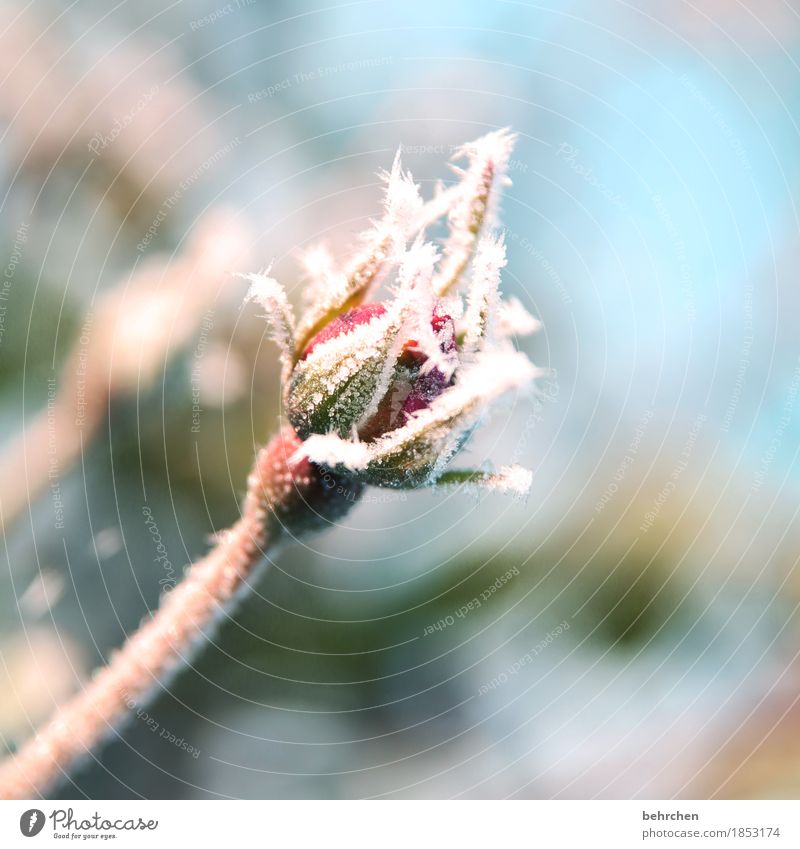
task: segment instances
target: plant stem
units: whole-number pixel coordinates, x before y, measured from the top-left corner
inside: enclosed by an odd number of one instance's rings
[[[268,549],[273,549],[286,531],[293,534],[314,529],[343,515],[360,495],[360,488],[340,487],[347,499],[331,497],[330,477],[305,460],[295,461],[291,458],[300,443],[293,430],[287,426],[259,452],[250,475],[241,517],[231,528],[219,534],[217,544],[204,558],[189,567],[183,580],[164,597],[159,609],[150,616],[82,690],[60,709],[34,738],[0,765],[0,798],[32,798],[44,795],[56,780],[67,775],[75,763],[88,755],[113,731],[132,705],[147,696],[164,676],[187,660],[200,635],[207,635],[220,613],[246,588],[256,567],[263,561]]]

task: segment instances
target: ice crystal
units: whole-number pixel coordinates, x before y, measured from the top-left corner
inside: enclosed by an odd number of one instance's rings
[[[267,273],[247,276],[251,283],[249,298],[264,306],[284,362],[283,396],[287,414],[301,440],[296,456],[378,486],[401,488],[440,484],[461,484],[520,494],[530,489],[531,473],[517,466],[504,466],[497,470],[448,470],[449,463],[498,398],[525,387],[540,373],[522,353],[514,350],[508,338],[536,331],[540,324],[515,298],[504,302],[500,293],[501,272],[506,263],[505,241],[495,229],[499,189],[509,183],[506,172],[515,135],[500,129],[458,149],[454,160],[467,159],[465,168],[454,168],[459,180],[452,188],[439,188],[433,200],[423,203],[418,187],[397,157],[390,172],[381,175],[386,184],[382,216],[372,223],[353,259],[338,269],[327,248],[309,249],[302,258],[309,294],[301,321],[295,322],[285,291]],[[427,228],[446,214],[450,230],[441,250],[425,238]],[[386,295],[375,301],[375,292],[383,282]]]

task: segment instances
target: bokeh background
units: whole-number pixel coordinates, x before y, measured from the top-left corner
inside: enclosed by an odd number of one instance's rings
[[[269,264],[299,302],[298,249],[322,240],[343,257],[379,206],[379,171],[403,145],[405,163],[430,193],[453,146],[508,124],[519,133],[502,218],[510,251],[505,287],[543,321],[543,331],[522,345],[552,376],[491,421],[469,450],[471,461],[522,462],[535,471],[527,502],[448,491],[396,495],[374,490],[342,525],[284,551],[192,665],[161,686],[146,716],[134,716],[56,790],[60,798],[647,797],[796,797],[800,789],[799,632],[800,379],[798,189],[800,185],[800,12],[791,0],[464,2],[198,0],[107,2],[6,1],[0,33],[0,466],[0,744],[11,751],[116,648],[220,529],[235,520],[252,454],[279,425],[276,359],[256,310],[241,307],[247,283],[231,275]]]

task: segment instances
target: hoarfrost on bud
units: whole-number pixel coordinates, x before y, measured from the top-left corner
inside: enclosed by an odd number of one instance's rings
[[[497,331],[500,336],[504,337],[529,335],[539,330],[541,326],[541,322],[535,318],[527,311],[518,298],[512,296],[507,300],[500,303],[497,320]]]
[[[470,488],[475,488],[503,494],[511,494],[521,498],[528,494],[532,485],[533,476],[531,471],[518,465],[502,466],[497,472],[490,472],[478,470],[455,470],[443,473],[436,482],[436,486],[451,486],[455,485]]]
[[[292,460],[299,460],[304,457],[315,463],[331,467],[343,467],[353,471],[359,471],[365,469],[369,461],[369,452],[365,444],[355,441],[345,440],[334,434],[312,434],[303,443],[293,456]]]
[[[384,220],[377,225],[377,232],[385,231],[394,237],[396,245],[404,244],[408,234],[412,232],[422,212],[423,204],[418,185],[414,181],[410,173],[403,171],[399,151],[395,158],[391,172],[382,172],[381,176],[387,184],[384,204],[386,212]]]
[[[468,263],[475,245],[482,231],[496,225],[498,187],[511,185],[506,175],[510,154],[517,137],[506,128],[487,135],[458,149],[453,158],[455,162],[466,157],[468,164],[466,170],[454,167],[455,173],[462,177],[457,196],[448,213],[450,232],[445,244],[443,262],[434,282],[434,292],[441,297],[456,286]]]
[[[300,262],[304,272],[304,283],[301,294],[304,305],[307,309],[311,309],[323,299],[330,297],[331,290],[343,289],[347,283],[343,274],[337,271],[333,255],[327,245],[316,245],[300,254]]]
[[[238,274],[251,283],[245,301],[256,301],[266,312],[265,316],[273,339],[279,347],[282,366],[282,380],[285,385],[288,380],[291,370],[295,345],[295,317],[284,288],[273,278],[269,276],[270,267],[264,273]]]
[[[310,436],[302,446],[309,459],[343,471],[366,471],[368,482],[392,488],[416,487],[435,483],[446,463],[458,449],[488,408],[488,403],[516,389],[522,388],[542,372],[534,367],[524,355],[518,352],[493,352],[463,372],[459,381],[447,389],[426,408],[410,416],[406,424],[371,441],[358,443],[330,434],[320,437]],[[351,451],[354,444],[358,444],[358,452]]]
[[[351,476],[359,482],[394,488],[410,488],[438,483],[469,483],[500,492],[522,493],[530,487],[530,473],[516,466],[502,466],[498,472],[446,470],[450,461],[499,397],[522,388],[543,372],[512,347],[508,337],[534,331],[540,325],[517,300],[503,301],[500,292],[501,272],[507,261],[504,238],[492,231],[500,187],[509,183],[505,175],[515,135],[501,129],[459,149],[455,157],[468,160],[456,186],[438,190],[433,200],[423,205],[418,188],[396,158],[390,172],[382,175],[386,185],[382,216],[362,238],[363,247],[352,261],[337,269],[328,250],[307,251],[302,260],[313,295],[296,329],[285,292],[267,275],[252,275],[250,298],[264,305],[284,358],[284,398],[289,419],[302,441],[296,456]],[[445,213],[451,230],[441,253],[424,235],[427,227]],[[385,279],[387,294],[380,302],[364,300]]]
[[[472,266],[472,278],[468,294],[468,304],[464,322],[465,326],[464,351],[469,354],[477,351],[484,339],[491,340],[491,324],[497,317],[500,301],[499,290],[501,269],[506,266],[506,254],[503,236],[483,236],[478,244]]]
[[[364,247],[336,279],[336,284],[326,292],[321,292],[316,304],[307,311],[300,324],[297,343],[299,354],[311,338],[338,314],[360,304],[372,289],[377,286],[397,261],[405,246],[409,236],[417,226],[423,207],[419,189],[409,174],[403,171],[398,152],[391,171],[380,174],[385,183],[384,214],[362,237]]]
[[[409,309],[407,301],[396,299],[387,310],[373,315],[369,321],[355,325],[347,332],[313,345],[309,353],[296,363],[288,386],[287,397],[288,414],[291,422],[301,436],[332,430],[342,435],[347,434],[362,420],[367,409],[375,405],[376,394],[387,382],[384,373],[394,367],[399,351],[399,337]]]
[[[489,489],[504,493],[509,493],[524,496],[528,494],[532,485],[533,475],[530,470],[518,465],[502,466],[497,474],[489,476],[485,482]]]

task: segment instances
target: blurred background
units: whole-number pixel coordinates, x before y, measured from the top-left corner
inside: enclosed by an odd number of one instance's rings
[[[795,797],[800,791],[800,580],[800,397],[798,186],[800,182],[800,13],[789,0],[622,3],[614,0],[444,2],[232,0],[7,3],[0,35],[0,659],[0,745],[10,752],[103,662],[220,530],[236,519],[252,454],[278,427],[277,360],[256,309],[241,307],[246,283],[230,273],[272,267],[299,303],[298,250],[320,241],[343,257],[380,206],[379,171],[402,145],[404,162],[430,194],[436,179],[453,179],[445,164],[453,146],[508,124],[520,134],[501,214],[510,254],[505,284],[544,324],[522,347],[551,372],[535,398],[517,398],[471,444],[469,461],[520,462],[534,469],[534,488],[526,502],[454,491],[403,494],[372,490],[342,525],[286,549],[192,665],[162,685],[153,702],[56,790],[59,798],[507,797],[528,798]]]

